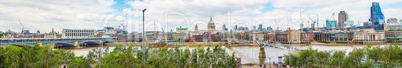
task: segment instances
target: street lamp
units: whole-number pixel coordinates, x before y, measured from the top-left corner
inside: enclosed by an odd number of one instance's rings
[[[179,31],[180,35],[180,45],[179,48],[181,52],[182,40],[182,36],[181,33],[182,35],[181,31],[182,30]],[[182,29],[182,26],[180,26],[180,29]],[[179,54],[180,55],[181,55],[181,53],[180,51]],[[180,56],[179,56],[179,57],[180,57]]]
[[[271,58],[269,57],[268,56],[269,60],[268,64],[270,67],[268,68],[272,68],[271,67],[270,61],[271,63]]]
[[[145,42],[145,31],[144,20],[145,22],[144,16],[145,18],[144,12],[147,10],[145,9],[142,10],[143,14],[143,35],[142,33],[143,37],[142,39],[143,45],[143,63],[145,67],[145,54],[146,56],[145,51],[145,47],[146,49]]]

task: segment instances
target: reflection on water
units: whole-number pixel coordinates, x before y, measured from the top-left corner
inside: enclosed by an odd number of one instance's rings
[[[236,52],[235,53],[236,57],[238,57],[242,59],[241,63],[244,64],[251,64],[249,63],[254,64],[263,63],[267,64],[268,62],[272,63],[272,61],[273,61],[277,62],[278,58],[276,57],[280,56],[284,56],[282,55],[287,54],[287,52],[281,49],[270,47],[264,47],[263,51],[265,51],[265,56],[266,58],[261,58],[260,60],[259,55],[259,54],[261,50],[260,51],[260,47],[246,46],[239,46],[235,47],[231,47],[231,49],[227,49],[228,53]],[[265,59],[267,58],[271,58],[271,62],[269,59]]]
[[[317,49],[319,51],[329,51],[338,50],[339,52],[339,50],[343,51],[347,51],[345,52],[347,53],[351,52],[354,48],[363,48],[367,46],[328,46],[314,45],[309,45],[311,46],[297,47],[295,48],[302,49],[308,49],[310,47],[313,49]],[[379,45],[379,47],[384,47],[389,45]],[[371,46],[374,47],[378,47],[376,46]]]
[[[262,64],[266,64],[264,63],[266,59],[266,56],[265,51],[263,47],[260,47],[259,58],[259,63]]]
[[[233,54],[231,53],[235,52],[235,56],[242,59],[241,63],[244,64],[257,64],[262,63],[266,64],[270,63],[275,62],[277,63],[278,59],[278,56],[283,56],[284,54],[288,54],[287,51],[288,50],[284,50],[277,48],[269,47],[265,47],[262,49],[259,48],[261,47],[253,46],[237,46],[233,47],[224,47],[226,50],[228,54]],[[318,51],[339,50],[345,50],[347,53],[352,51],[355,48],[362,48],[366,46],[324,46],[316,45],[312,45],[310,46],[296,47],[294,48],[302,49],[306,49],[309,47],[311,47],[313,49],[317,49]],[[94,48],[88,48],[88,49],[70,50],[75,53],[76,56],[84,56],[88,54],[88,52],[92,50]],[[265,53],[265,56],[266,58],[259,58],[260,54],[261,53]],[[111,51],[115,48],[110,46],[109,51]],[[379,47],[382,47],[386,45],[383,45]],[[189,48],[190,50],[195,48]],[[100,49],[104,49],[106,48],[102,48]],[[269,59],[265,59],[267,58],[271,58]]]

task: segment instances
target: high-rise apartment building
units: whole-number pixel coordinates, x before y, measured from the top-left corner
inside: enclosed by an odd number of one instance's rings
[[[340,13],[338,13],[338,26],[339,28],[343,28],[345,25],[345,21],[349,20],[348,19],[348,14],[344,11],[340,11]]]

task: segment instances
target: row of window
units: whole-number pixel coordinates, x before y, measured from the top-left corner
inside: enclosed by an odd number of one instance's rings
[[[94,32],[94,30],[66,30],[66,32]]]
[[[85,36],[94,35],[94,33],[65,33],[66,35],[64,36]]]
[[[96,39],[61,39],[57,40],[56,39],[52,40],[14,40],[4,41],[0,41],[2,43],[15,42],[37,42],[40,41],[38,42],[45,41],[71,41],[84,40],[98,40]]]

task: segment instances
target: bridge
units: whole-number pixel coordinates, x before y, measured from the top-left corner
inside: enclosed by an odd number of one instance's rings
[[[285,51],[289,50],[294,51],[300,51],[300,50],[296,48],[292,48],[287,46],[279,46],[282,44],[276,41],[266,40],[268,41],[254,41],[257,42],[258,45],[262,48],[266,46],[273,47],[281,49]]]
[[[92,38],[4,38],[0,39],[0,42],[1,46],[6,45],[29,45],[31,46],[37,43],[41,45],[42,47],[42,44],[51,44],[54,48],[69,47],[79,47],[77,48],[85,47],[89,45],[99,45],[103,46],[103,43],[111,42],[116,40],[117,37],[94,37]]]

